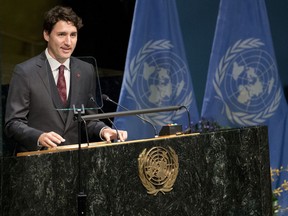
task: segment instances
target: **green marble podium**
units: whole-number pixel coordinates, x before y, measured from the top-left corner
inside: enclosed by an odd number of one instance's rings
[[[267,127],[249,127],[207,133],[175,136],[110,144],[93,143],[88,147],[83,145],[81,153],[81,171],[82,186],[86,197],[86,216],[98,215],[102,216],[121,215],[145,215],[149,216],[174,215],[188,216],[251,215],[272,216],[270,171]],[[17,157],[5,157],[1,159],[2,175],[1,187],[2,191],[1,201],[2,215],[23,215],[52,216],[77,215],[77,197],[79,193],[78,164],[78,154],[77,145],[62,149],[27,153]],[[139,176],[138,159],[144,148],[148,150],[155,147],[173,149],[178,158],[178,174],[171,191],[164,193],[160,192],[155,195],[148,194]]]

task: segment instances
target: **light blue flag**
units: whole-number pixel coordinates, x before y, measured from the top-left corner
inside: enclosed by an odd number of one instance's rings
[[[287,104],[283,92],[281,82],[278,76],[278,71],[272,41],[267,13],[266,11],[265,0],[221,0],[216,29],[211,55],[207,81],[201,116],[208,120],[215,121],[222,126],[233,127],[260,125],[267,125],[269,133],[270,159],[271,168],[276,169],[282,166],[287,166],[288,157],[287,150],[288,141],[285,142],[285,120],[287,113]],[[281,183],[276,180],[274,188]],[[281,156],[285,148],[286,157]],[[283,194],[280,199],[287,199]]]
[[[190,113],[191,121],[198,122],[199,116],[193,90],[192,83],[185,53],[178,17],[176,4],[174,0],[137,0],[135,6],[134,15],[130,37],[122,86],[119,99],[119,103],[130,110],[135,110],[174,106],[185,106]],[[156,125],[157,134],[162,126],[169,124],[181,124],[183,130],[189,129],[190,124],[187,110],[183,108],[177,111],[151,113],[140,115],[153,124],[148,123],[135,116],[115,117],[114,122],[117,128],[128,130],[128,136],[130,140],[146,138],[151,138],[155,136],[155,131],[152,125]],[[116,111],[125,111],[120,106]]]

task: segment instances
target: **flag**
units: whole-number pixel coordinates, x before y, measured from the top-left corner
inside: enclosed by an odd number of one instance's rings
[[[285,145],[288,145],[288,141],[285,142],[285,119],[287,115],[287,106],[278,72],[266,9],[265,0],[221,0],[219,10],[213,44],[210,59],[207,79],[201,114],[202,118],[215,121],[223,127],[236,127],[260,125],[268,125],[270,160],[270,165],[272,169],[276,169],[282,166],[287,166],[287,150],[285,158],[282,156]],[[279,186],[280,182],[276,180],[273,187]],[[280,199],[286,200],[287,206],[287,198],[282,194]]]
[[[128,130],[128,136],[130,140],[155,137],[154,125],[158,133],[162,125],[173,124],[182,125],[183,130],[189,129],[191,122],[189,121],[197,122],[199,116],[193,90],[192,83],[185,53],[175,0],[138,0],[135,4],[135,8],[130,37],[126,59],[125,69],[119,99],[119,104],[130,110],[135,110],[174,106],[186,106],[176,111],[143,114],[139,115],[150,122],[149,123],[136,116],[115,117],[114,122],[117,128]],[[126,111],[118,106],[117,111]]]

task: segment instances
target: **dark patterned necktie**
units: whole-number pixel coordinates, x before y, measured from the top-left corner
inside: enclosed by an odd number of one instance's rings
[[[64,70],[65,66],[63,65],[62,64],[59,68],[59,74],[57,84],[58,91],[62,102],[65,106],[66,104],[67,97],[66,88],[66,84],[64,74]]]

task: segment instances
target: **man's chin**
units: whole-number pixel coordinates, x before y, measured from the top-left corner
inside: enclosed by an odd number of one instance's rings
[[[68,59],[66,58],[70,58],[70,57],[72,53],[73,52],[66,52],[68,53],[64,53],[63,52],[62,57]]]
[[[60,56],[60,60],[63,62],[67,60],[67,59],[71,57],[71,53],[67,54],[65,54],[67,53],[63,54]]]

